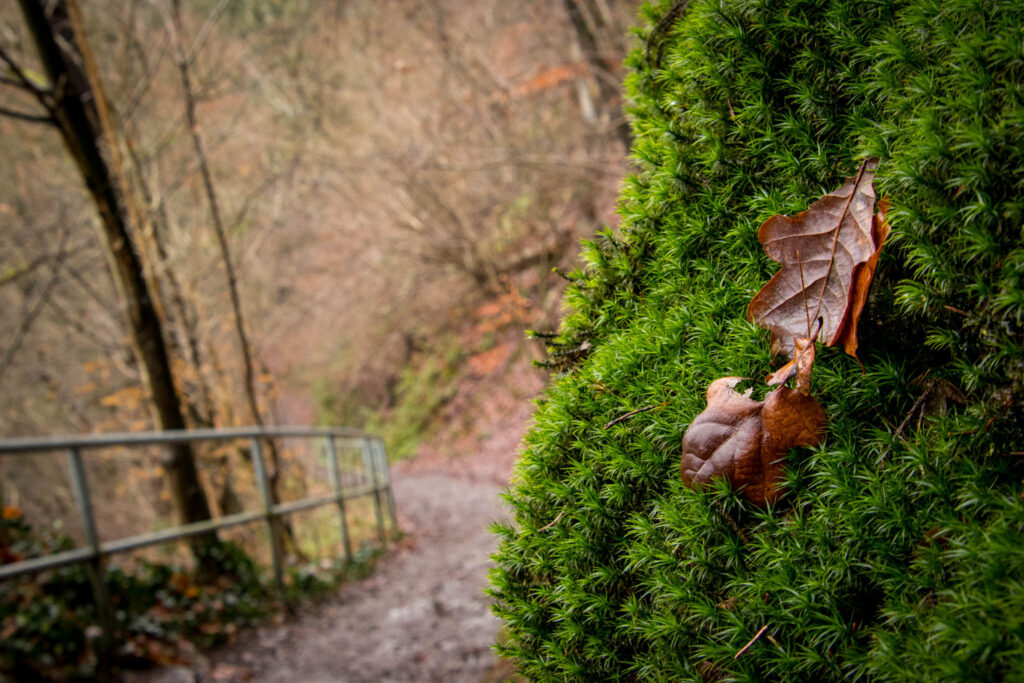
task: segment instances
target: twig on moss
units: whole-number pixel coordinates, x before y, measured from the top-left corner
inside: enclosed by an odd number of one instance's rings
[[[546,525],[538,529],[537,533],[545,531],[553,526],[561,519],[565,512],[564,507],[553,520]]]
[[[608,429],[621,422],[638,414],[644,413],[652,410],[666,406],[667,402],[661,402],[663,403],[654,404],[629,412],[610,421],[605,425],[605,429]]]
[[[894,438],[899,438],[911,420],[914,414],[921,406],[935,387],[935,381],[930,381],[923,392],[915,402],[906,416],[894,434]],[[930,373],[929,369],[921,379],[922,380]]]
[[[982,434],[988,430],[996,421],[999,417],[999,415],[992,415],[981,428],[950,433],[949,436],[958,435],[956,436],[973,435],[977,435]]]
[[[730,514],[726,510],[724,506],[721,502],[716,500],[715,502],[721,513],[735,533],[736,533],[743,545],[747,545],[750,541],[742,528]]]
[[[734,659],[738,659],[741,655],[755,643],[767,629],[768,625],[766,624],[761,628],[749,642],[734,655]]]

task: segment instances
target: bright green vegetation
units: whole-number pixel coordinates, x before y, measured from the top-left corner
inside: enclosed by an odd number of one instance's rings
[[[1024,680],[1024,213],[1024,5],[1014,2],[901,0],[860,2],[693,0],[683,15],[653,30],[669,9],[667,1],[646,8],[639,46],[630,59],[637,171],[621,196],[622,234],[603,234],[585,249],[587,265],[575,275],[559,349],[593,345],[542,397],[510,495],[516,524],[496,528],[502,538],[491,589],[510,636],[500,648],[530,680]],[[797,213],[842,182],[869,155],[881,159],[875,189],[892,200],[890,237],[861,327],[861,367],[838,349],[819,349],[813,392],[831,419],[823,445],[789,453],[785,497],[771,510],[754,509],[724,483],[706,491],[688,490],[679,479],[680,442],[688,423],[703,409],[708,382],[725,375],[762,377],[772,368],[767,333],[745,320],[745,305],[775,270],[756,240],[757,226],[774,213]],[[605,429],[609,419],[663,401],[665,405]],[[734,655],[766,625],[762,636],[737,659]]]

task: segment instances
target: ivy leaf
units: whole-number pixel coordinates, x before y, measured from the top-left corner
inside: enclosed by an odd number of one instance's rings
[[[694,419],[683,438],[682,477],[684,483],[693,486],[704,484],[715,477],[725,476],[751,502],[763,506],[778,499],[778,486],[783,470],[783,458],[790,449],[797,446],[811,446],[820,443],[826,418],[821,406],[811,397],[799,391],[782,386],[768,394],[763,401],[755,401],[747,394],[739,394],[734,387],[744,379],[739,377],[725,377],[713,381],[707,392],[707,408]]]
[[[875,241],[873,216],[875,201],[873,181],[877,160],[865,160],[857,174],[833,193],[827,194],[795,217],[776,215],[761,224],[758,236],[767,254],[782,265],[780,271],[754,296],[747,309],[748,319],[772,331],[772,349],[792,357],[795,337],[812,337],[811,330],[820,323],[820,331],[813,337],[829,345],[835,345],[841,336],[848,313],[855,271],[859,265],[868,262],[880,246]],[[856,325],[852,325],[854,340]]]

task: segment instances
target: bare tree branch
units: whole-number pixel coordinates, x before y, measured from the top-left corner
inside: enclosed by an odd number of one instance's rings
[[[257,200],[269,189],[275,185],[279,180],[292,174],[298,168],[300,161],[299,157],[295,157],[284,170],[276,172],[268,173],[259,184],[254,187],[244,198],[241,204],[236,212],[229,229],[233,230],[240,226]]]
[[[66,248],[67,232],[62,230],[58,251],[52,261],[51,272],[40,294],[32,305],[28,306],[10,344],[0,359],[0,381],[11,365],[25,338],[39,314],[49,299],[54,287],[58,280],[61,268],[66,256]]]
[[[32,94],[40,104],[48,113],[51,119],[55,119],[55,111],[50,99],[51,92],[30,78],[15,60],[0,46],[0,61],[6,63],[11,73],[15,76],[15,80],[19,83],[21,88]]]
[[[49,115],[35,115],[10,109],[0,106],[0,115],[8,117],[17,120],[34,123],[40,123],[44,124],[55,125],[55,119]]]
[[[0,75],[0,84],[8,85],[14,87],[21,89],[27,92],[31,92],[20,79],[14,78],[4,75]]]
[[[251,349],[245,329],[244,320],[234,267],[232,261],[219,202],[202,139],[196,114],[196,102],[188,60],[184,47],[180,0],[172,0],[170,21],[168,27],[175,48],[185,105],[186,118],[194,147],[215,233],[220,250],[234,316],[234,322],[243,362],[245,387],[250,411],[257,425],[262,425],[262,418],[259,411],[255,393],[255,372],[251,354]]]

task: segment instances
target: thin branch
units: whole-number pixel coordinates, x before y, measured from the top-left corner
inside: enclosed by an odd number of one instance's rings
[[[903,421],[894,434],[894,438],[899,438],[911,420],[914,414],[922,405],[934,389],[937,381],[933,380],[929,381],[925,389],[913,405]]]
[[[553,520],[546,525],[536,530],[538,534],[554,526],[564,515],[566,510],[563,508]]]
[[[52,119],[56,119],[55,110],[48,97],[50,93],[32,80],[26,73],[2,47],[0,47],[0,60],[5,63],[21,85],[21,87],[31,93],[48,113]]]
[[[185,52],[181,4],[181,0],[172,0],[170,16],[165,16],[166,28],[174,48],[184,100],[186,118],[196,156],[199,162],[199,170],[224,268],[232,308],[234,325],[243,362],[244,378],[244,394],[254,423],[259,426],[265,424],[259,409],[256,391],[255,371],[250,342],[246,332],[236,273],[232,260],[219,201],[201,134],[196,112],[196,97],[188,56]],[[268,477],[271,501],[280,502],[279,484],[282,468],[275,440],[267,440],[268,454],[272,469]],[[276,523],[283,536],[275,536],[275,543],[288,543],[295,554],[302,556],[290,524],[279,519]]]
[[[179,170],[178,174],[164,186],[160,190],[160,195],[157,201],[156,209],[161,209],[194,174],[200,169],[200,162],[196,160],[189,163]],[[167,149],[171,147],[178,134],[178,125],[184,121],[178,119],[173,125],[167,136],[156,145],[153,152],[141,158],[146,164],[159,160],[161,154]],[[247,105],[244,101],[236,111],[226,130],[234,130],[247,109]],[[216,138],[206,149],[207,154],[214,152],[221,148],[229,136],[226,132]]]
[[[653,69],[660,68],[665,35],[676,21],[684,14],[688,7],[690,0],[675,0],[670,8],[662,17],[647,37],[644,53],[644,61],[648,68]],[[652,64],[651,57],[652,48],[655,50],[655,58]]]
[[[25,265],[10,268],[2,275],[0,275],[0,287],[13,283],[33,271],[40,266],[52,260],[52,257],[44,255],[35,258]]]
[[[155,81],[156,74],[165,57],[165,51],[159,47],[154,49],[157,55],[156,63],[154,64],[149,60],[132,26],[126,26],[122,28],[127,35],[126,40],[130,47],[138,56],[137,58],[142,67],[142,74],[136,79],[137,83],[132,93],[126,97],[127,104],[122,108],[120,117],[126,128],[133,119],[145,96]],[[160,40],[166,40],[165,36]]]
[[[32,80],[14,59],[0,45],[0,61],[3,61],[14,75],[18,84],[33,93],[37,93],[46,94],[46,89]]]
[[[220,16],[228,6],[228,0],[219,0],[218,4],[207,16],[187,52],[186,57],[189,63],[193,62],[211,34],[213,26]]]
[[[261,182],[252,189],[244,198],[232,221],[230,229],[234,230],[240,226],[257,200],[268,190],[281,179],[292,174],[299,165],[299,158],[295,157],[287,168],[282,171],[268,173]]]
[[[661,402],[663,403],[654,404],[629,412],[610,421],[605,426],[605,430],[623,421],[636,415],[666,406],[667,402]]]
[[[105,340],[93,332],[80,321],[77,316],[72,315],[55,297],[50,297],[49,306],[66,325],[75,331],[85,339],[112,357],[124,351],[124,347],[119,338],[116,342]]]
[[[8,85],[17,88],[24,90],[27,92],[31,92],[20,79],[13,78],[0,74],[0,84]]]
[[[11,365],[24,340],[38,316],[49,299],[52,291],[58,280],[61,268],[66,256],[66,250],[67,232],[62,232],[58,251],[53,261],[50,275],[41,293],[34,303],[29,307],[18,328],[11,343],[5,351],[0,363],[0,380]]]
[[[188,59],[185,53],[180,0],[171,0],[171,17],[167,24],[175,50],[182,90],[184,96],[186,117],[199,167],[200,173],[209,207],[210,215],[223,263],[233,312],[234,324],[243,361],[245,389],[248,406],[257,425],[263,424],[255,394],[255,374],[250,345],[246,332],[235,270],[232,261],[217,193],[215,189],[196,114],[196,101]]]
[[[769,625],[766,625],[761,628],[749,642],[735,654],[734,659],[737,659],[758,640],[767,629]]]
[[[0,106],[0,115],[8,117],[17,120],[33,123],[39,123],[52,125],[56,125],[56,120],[50,115],[41,116],[9,109],[5,107]]]
[[[39,255],[22,265],[8,267],[0,276],[0,287],[14,283],[47,263],[51,263],[59,256],[58,252],[52,252]],[[86,251],[87,247],[83,246],[79,246],[74,248],[69,248],[65,250],[65,259],[72,257]]]
[[[743,545],[749,544],[749,539],[742,527],[739,524],[728,512],[724,506],[720,501],[716,500],[714,502],[729,525],[737,535]]]

